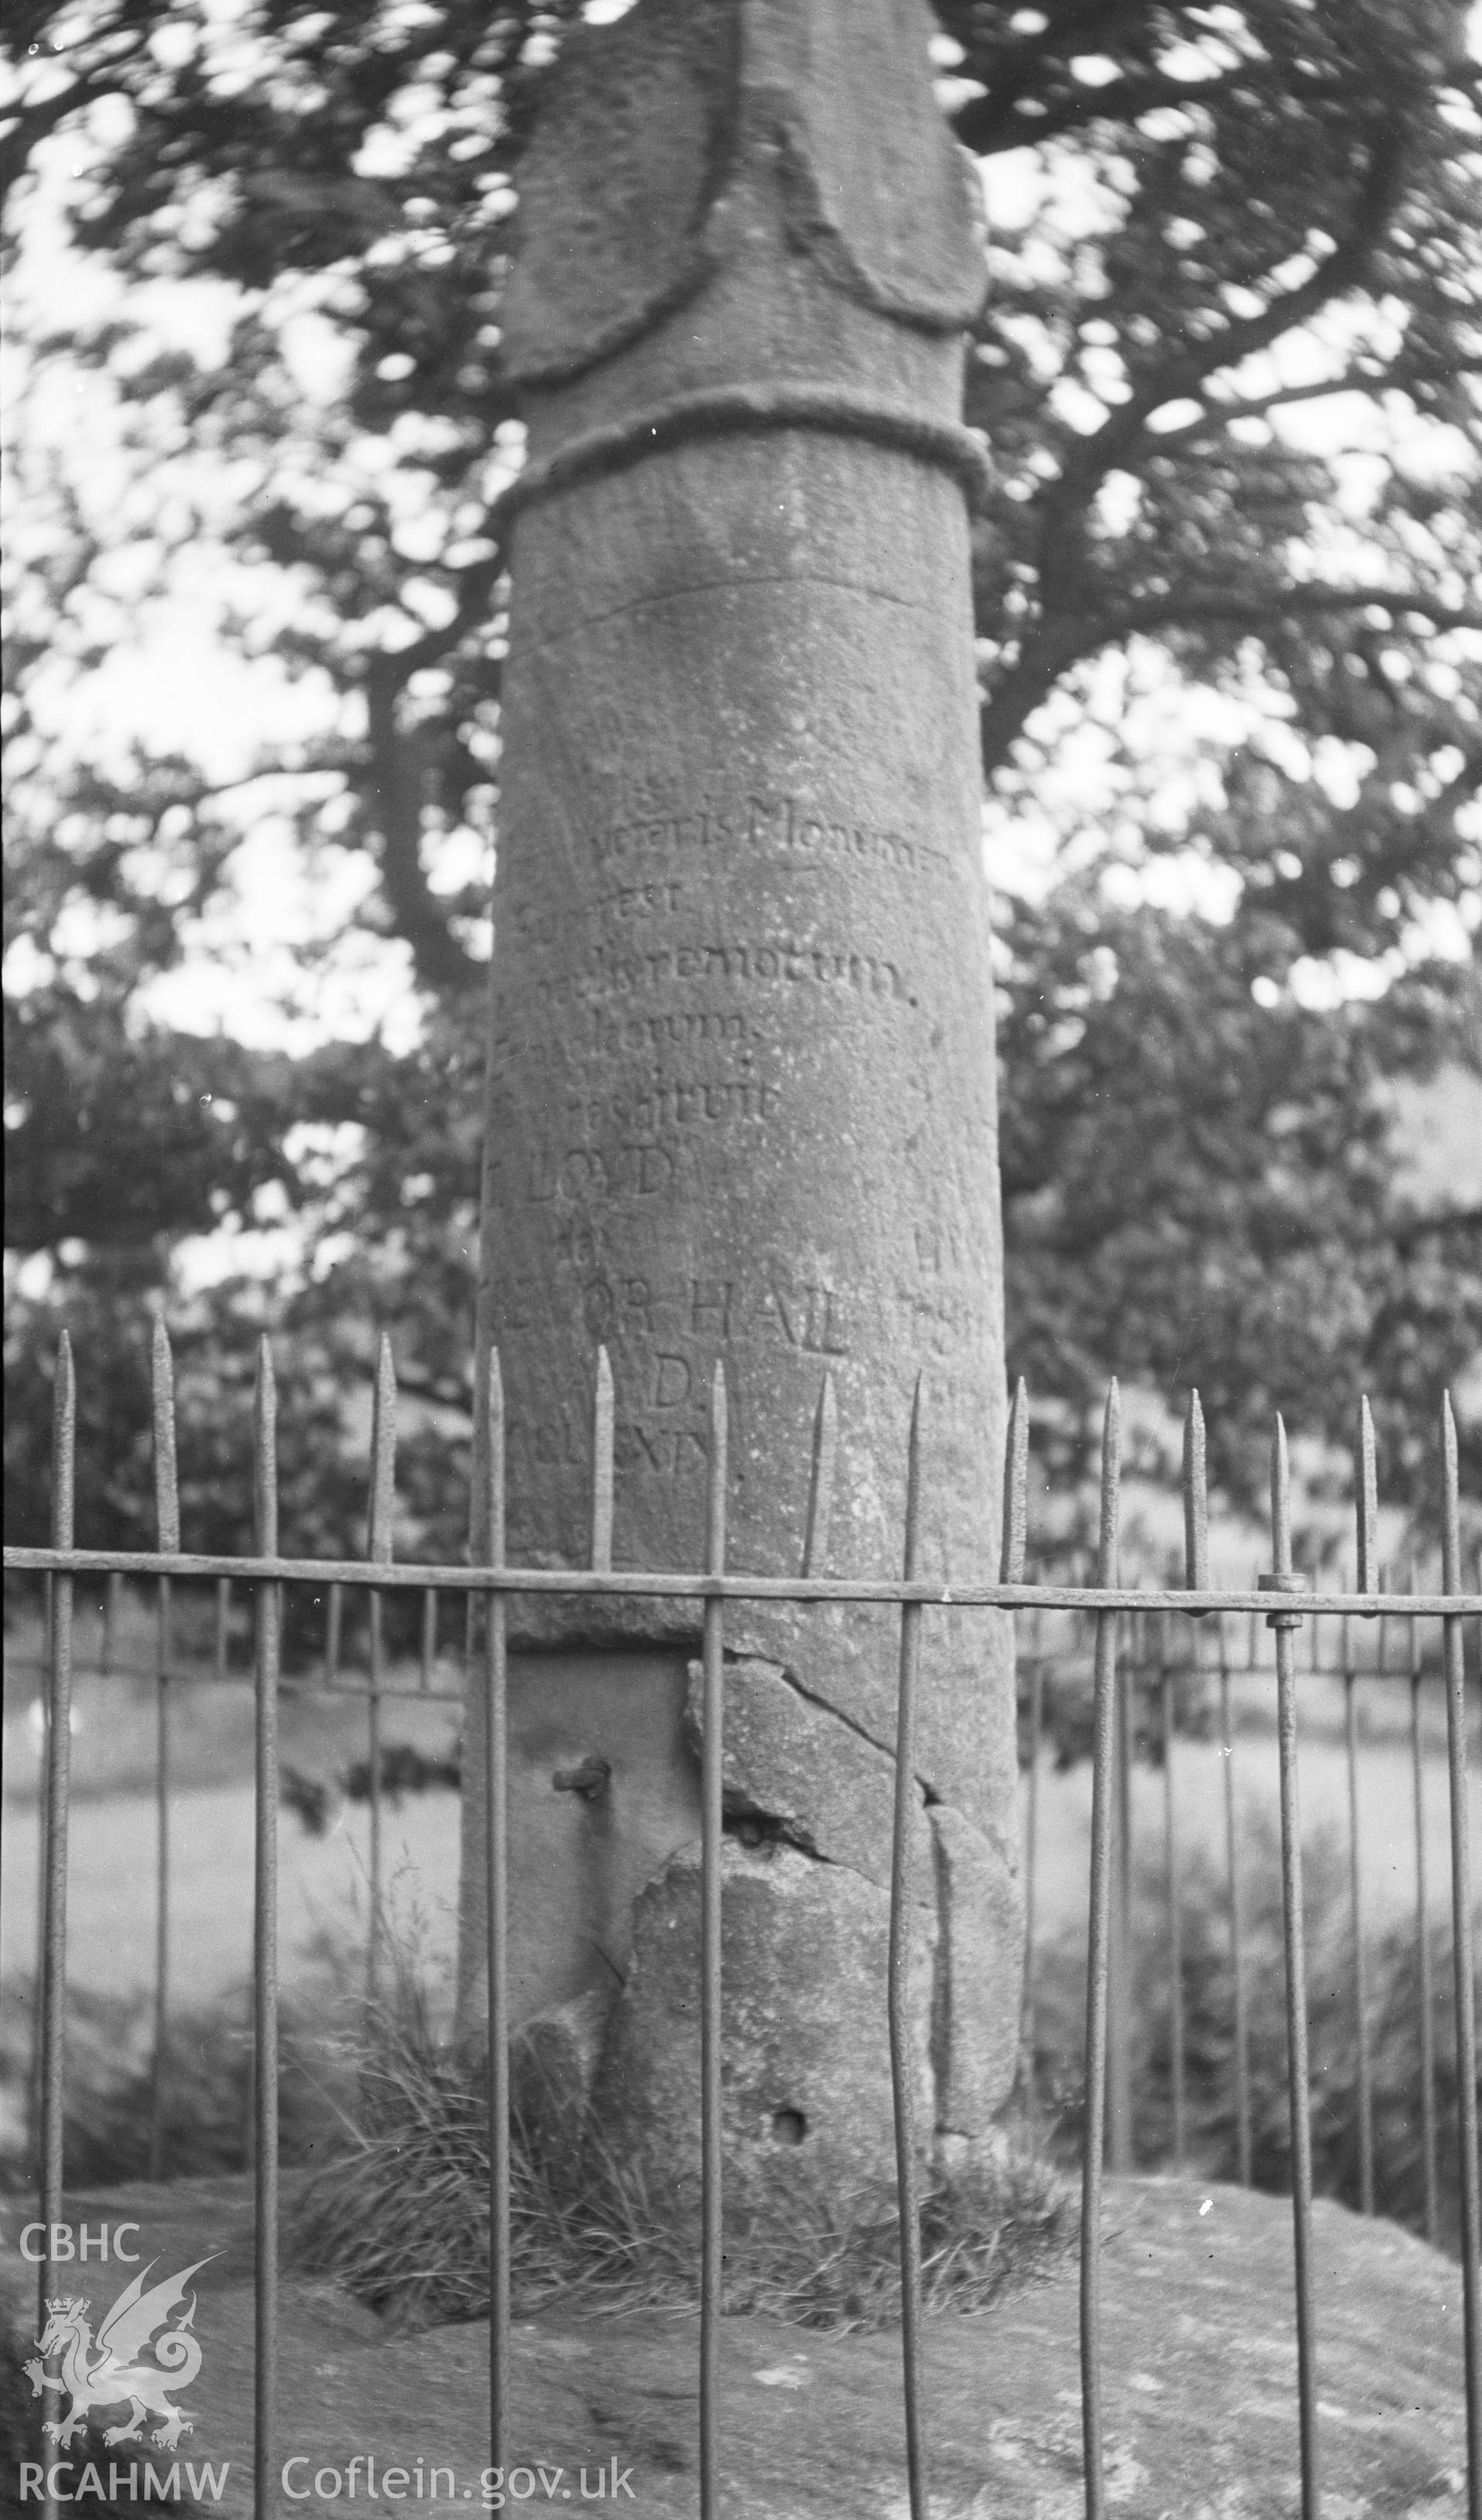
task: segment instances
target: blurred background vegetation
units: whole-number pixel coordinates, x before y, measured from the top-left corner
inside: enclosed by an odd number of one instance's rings
[[[525,132],[569,27],[615,0],[81,1],[14,6],[8,21],[12,342],[7,968],[7,1523],[16,1540],[45,1537],[50,1360],[66,1320],[81,1363],[79,1533],[114,1545],[148,1539],[148,1314],[165,1306],[177,1338],[186,1546],[241,1547],[248,1526],[247,1414],[256,1333],[282,1333],[285,1538],[295,1551],[356,1547],[376,1333],[391,1329],[403,1387],[405,1545],[455,1552],[463,1540],[490,857],[497,844],[506,557],[490,506],[519,461],[520,430],[500,365],[500,304]],[[1060,1483],[1081,1472],[1111,1372],[1179,1410],[1189,1383],[1203,1389],[1216,1483],[1235,1508],[1259,1494],[1271,1408],[1322,1442],[1346,1440],[1360,1387],[1374,1395],[1387,1496],[1424,1512],[1440,1386],[1460,1382],[1472,1489],[1481,1458],[1482,1186],[1464,1151],[1482,1065],[1475,939],[1482,889],[1482,573],[1478,79],[1463,0],[1048,0],[1037,9],[939,0],[934,42],[945,111],[982,169],[991,233],[966,402],[994,465],[974,546],[989,867],[997,889],[1010,1357],[1036,1394],[1041,1464]]]

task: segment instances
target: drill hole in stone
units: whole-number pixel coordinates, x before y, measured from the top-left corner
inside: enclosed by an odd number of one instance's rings
[[[790,2107],[782,2107],[773,2113],[773,2136],[779,2143],[795,2146],[802,2143],[807,2134],[807,2121],[803,2111]]]

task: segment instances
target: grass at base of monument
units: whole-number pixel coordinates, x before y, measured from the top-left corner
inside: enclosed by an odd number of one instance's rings
[[[432,2035],[414,1984],[403,1983],[355,2031],[355,2098],[343,2131],[343,2147],[300,2195],[290,2240],[297,2264],[337,2278],[392,2322],[409,2326],[488,2316],[488,2133],[484,2063]],[[545,2158],[539,2138],[515,2125],[511,2160],[511,2276],[516,2315],[527,2317],[556,2302],[616,2310],[697,2305],[698,2222],[660,2211],[638,2170],[617,2160],[589,2122],[578,2164]],[[889,2324],[900,2317],[898,2243],[894,2185],[847,2187],[782,2154],[764,2191],[728,2209],[724,2308],[835,2329]],[[927,2181],[921,2211],[924,2301],[929,2308],[981,2311],[1010,2285],[1055,2263],[1075,2241],[1079,2216],[1069,2182],[1023,2138],[1010,2136],[995,2168]]]

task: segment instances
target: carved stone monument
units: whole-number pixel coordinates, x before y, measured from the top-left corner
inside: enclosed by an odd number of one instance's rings
[[[908,1418],[918,1368],[925,1372],[924,1573],[968,1582],[994,1573],[1004,1390],[993,1024],[969,581],[969,502],[982,452],[960,423],[964,331],[984,285],[976,180],[935,107],[924,0],[643,0],[617,22],[569,35],[523,168],[504,351],[528,416],[528,460],[516,492],[497,882],[494,1042],[482,1300],[507,1387],[511,1559],[582,1565],[591,1520],[591,1394],[599,1343],[609,1349],[616,1394],[615,1564],[675,1569],[701,1564],[710,1373],[723,1357],[731,1400],[730,1564],[769,1574],[799,1571],[814,1415],[827,1370],[838,1402],[831,1571],[875,1575],[900,1566]],[[697,2159],[697,1783],[694,1604],[589,1604],[518,1613],[512,1680],[515,1997],[529,2051],[594,2072],[607,2129],[666,2175]],[[890,2158],[883,1984],[897,1629],[891,1612],[728,1610],[726,1931],[728,2140],[738,2161],[785,2144],[870,2169]],[[920,2123],[939,2146],[985,2136],[1013,2073],[1021,1961],[1011,1639],[996,1615],[927,1619],[920,1745]],[[483,1864],[476,1707],[465,1806],[464,1990],[476,2010]],[[564,1789],[584,1759],[607,1765],[597,1790]]]

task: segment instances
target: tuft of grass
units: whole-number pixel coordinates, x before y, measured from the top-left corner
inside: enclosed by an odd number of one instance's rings
[[[486,2058],[438,2036],[421,1983],[401,1969],[391,1992],[350,2034],[339,2083],[355,2092],[343,2115],[339,2152],[299,2192],[289,2242],[296,2263],[337,2279],[396,2326],[486,2318],[489,2305],[488,2113]],[[589,2116],[579,2129],[579,2167],[572,2146],[553,2157],[537,2127],[516,2116],[511,2127],[511,2287],[520,2317],[557,2302],[587,2301],[610,2311],[696,2305],[699,2258],[696,2221],[655,2201],[638,2165],[617,2159]],[[845,2188],[817,2170],[786,2160],[763,2185],[733,2181],[728,2193],[724,2306],[835,2330],[888,2324],[901,2315],[894,2188],[884,2183]],[[1018,2129],[995,2165],[928,2181],[920,2206],[924,2301],[929,2308],[982,2311],[1010,2284],[1048,2271],[1075,2241],[1079,2214],[1070,2185]]]
[[[814,2171],[785,2176],[763,2200],[739,2214],[729,2235],[727,2308],[768,2314],[799,2324],[841,2330],[896,2324],[901,2314],[897,2202],[893,2184],[883,2182],[845,2189]],[[1048,2274],[1075,2244],[1079,2228],[1079,2202],[1070,2183],[1034,2145],[1026,2125],[1011,2133],[999,2159],[962,2172],[927,2175],[919,2203],[923,2306],[932,2312],[982,2313],[1014,2284]]]

